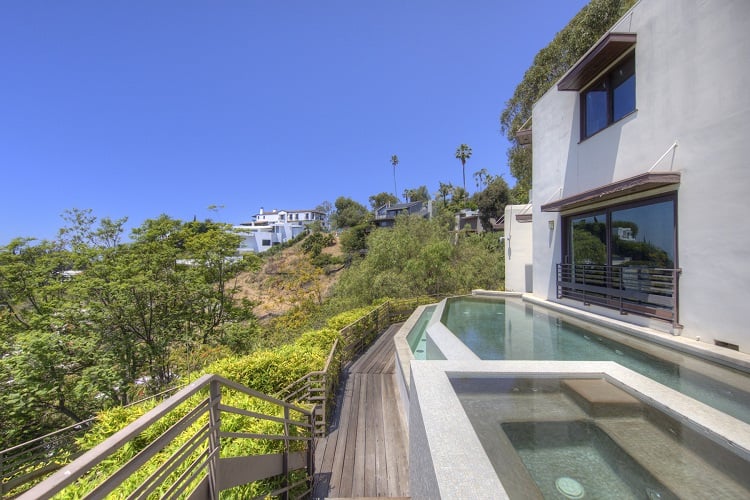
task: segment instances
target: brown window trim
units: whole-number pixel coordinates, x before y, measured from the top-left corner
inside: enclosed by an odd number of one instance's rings
[[[631,194],[645,191],[665,186],[679,184],[681,176],[680,172],[649,172],[611,183],[597,188],[579,193],[541,206],[541,212],[560,212],[589,205],[594,203],[622,197]]]
[[[635,33],[612,33],[606,35],[591,49],[560,79],[557,86],[559,91],[580,91],[607,68],[634,46],[637,38]]]

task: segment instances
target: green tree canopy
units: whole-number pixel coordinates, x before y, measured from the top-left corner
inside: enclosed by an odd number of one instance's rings
[[[382,192],[377,194],[369,196],[369,201],[372,209],[375,210],[385,205],[398,203],[398,198],[392,194],[387,192]]]
[[[371,214],[366,207],[348,197],[341,196],[337,198],[334,205],[336,210],[333,216],[333,226],[341,229],[355,226],[366,221]]]
[[[415,202],[420,201],[425,202],[430,201],[431,197],[427,188],[425,185],[423,185],[416,188],[410,189],[406,189],[403,194],[406,201],[411,202]]]
[[[487,183],[486,188],[483,190],[474,194],[472,200],[477,207],[480,213],[480,220],[485,230],[490,230],[492,226],[491,227],[490,218],[500,219],[504,214],[505,207],[509,201],[510,195],[510,190],[507,184],[501,176],[490,177]]]
[[[0,378],[5,384],[0,394],[1,419],[13,432],[3,435],[1,448],[83,419],[103,407],[126,403],[144,393],[162,389],[181,373],[196,367],[192,354],[209,345],[223,345],[225,324],[254,320],[248,303],[236,299],[236,274],[257,264],[255,257],[241,258],[235,257],[240,238],[226,225],[208,221],[187,223],[165,216],[148,220],[132,231],[130,243],[121,242],[123,220],[97,219],[87,210],[76,210],[65,213],[66,225],[57,241],[15,240],[0,249],[0,336],[4,355],[0,359]]]
[[[428,220],[420,216],[398,216],[393,229],[372,231],[367,238],[367,253],[364,259],[355,262],[341,277],[333,293],[332,302],[343,308],[359,306],[384,297],[398,298],[429,294],[465,293],[474,288],[501,288],[504,273],[503,254],[495,235],[480,235],[456,234],[452,231],[453,217],[449,215]]]

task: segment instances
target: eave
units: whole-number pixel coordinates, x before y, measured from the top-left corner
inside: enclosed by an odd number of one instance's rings
[[[541,206],[541,212],[560,212],[588,205],[666,186],[679,184],[681,176],[679,172],[649,172],[576,194]]]
[[[573,66],[558,82],[557,86],[559,91],[580,91],[618,59],[632,48],[636,42],[636,33],[608,33]]]

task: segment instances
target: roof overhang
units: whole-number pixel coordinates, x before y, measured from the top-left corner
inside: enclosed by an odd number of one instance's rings
[[[541,206],[541,212],[560,212],[588,205],[666,186],[679,184],[681,175],[679,172],[649,172],[609,184],[555,201]]]
[[[517,131],[515,135],[518,141],[518,145],[528,145],[532,143],[532,131],[531,127],[526,129],[522,129]]]
[[[557,86],[559,91],[579,91],[593,80],[613,63],[633,47],[636,42],[636,33],[608,33],[577,62],[558,82]]]

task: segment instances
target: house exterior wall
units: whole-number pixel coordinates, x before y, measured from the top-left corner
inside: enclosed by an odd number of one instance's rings
[[[516,216],[520,214],[531,214],[532,205],[506,205],[505,211],[505,290],[516,292],[532,292],[532,264],[533,260],[532,239],[532,221],[519,221]]]
[[[533,108],[533,287],[535,296],[556,301],[555,265],[561,261],[562,250],[560,213],[541,212],[540,205],[646,172],[653,166],[653,172],[680,171],[681,179],[677,192],[677,266],[682,269],[679,284],[679,321],[683,327],[681,335],[713,344],[716,340],[738,345],[741,351],[750,352],[750,331],[744,310],[750,301],[750,265],[748,258],[750,243],[750,226],[743,217],[750,205],[750,170],[746,161],[750,153],[750,74],[750,3],[745,0],[641,0],[610,31],[637,33],[635,49],[636,111],[587,139],[580,142],[579,92],[550,89]],[[671,325],[602,309],[597,311],[626,321],[667,330]],[[555,220],[554,230],[548,227],[549,220]]]

